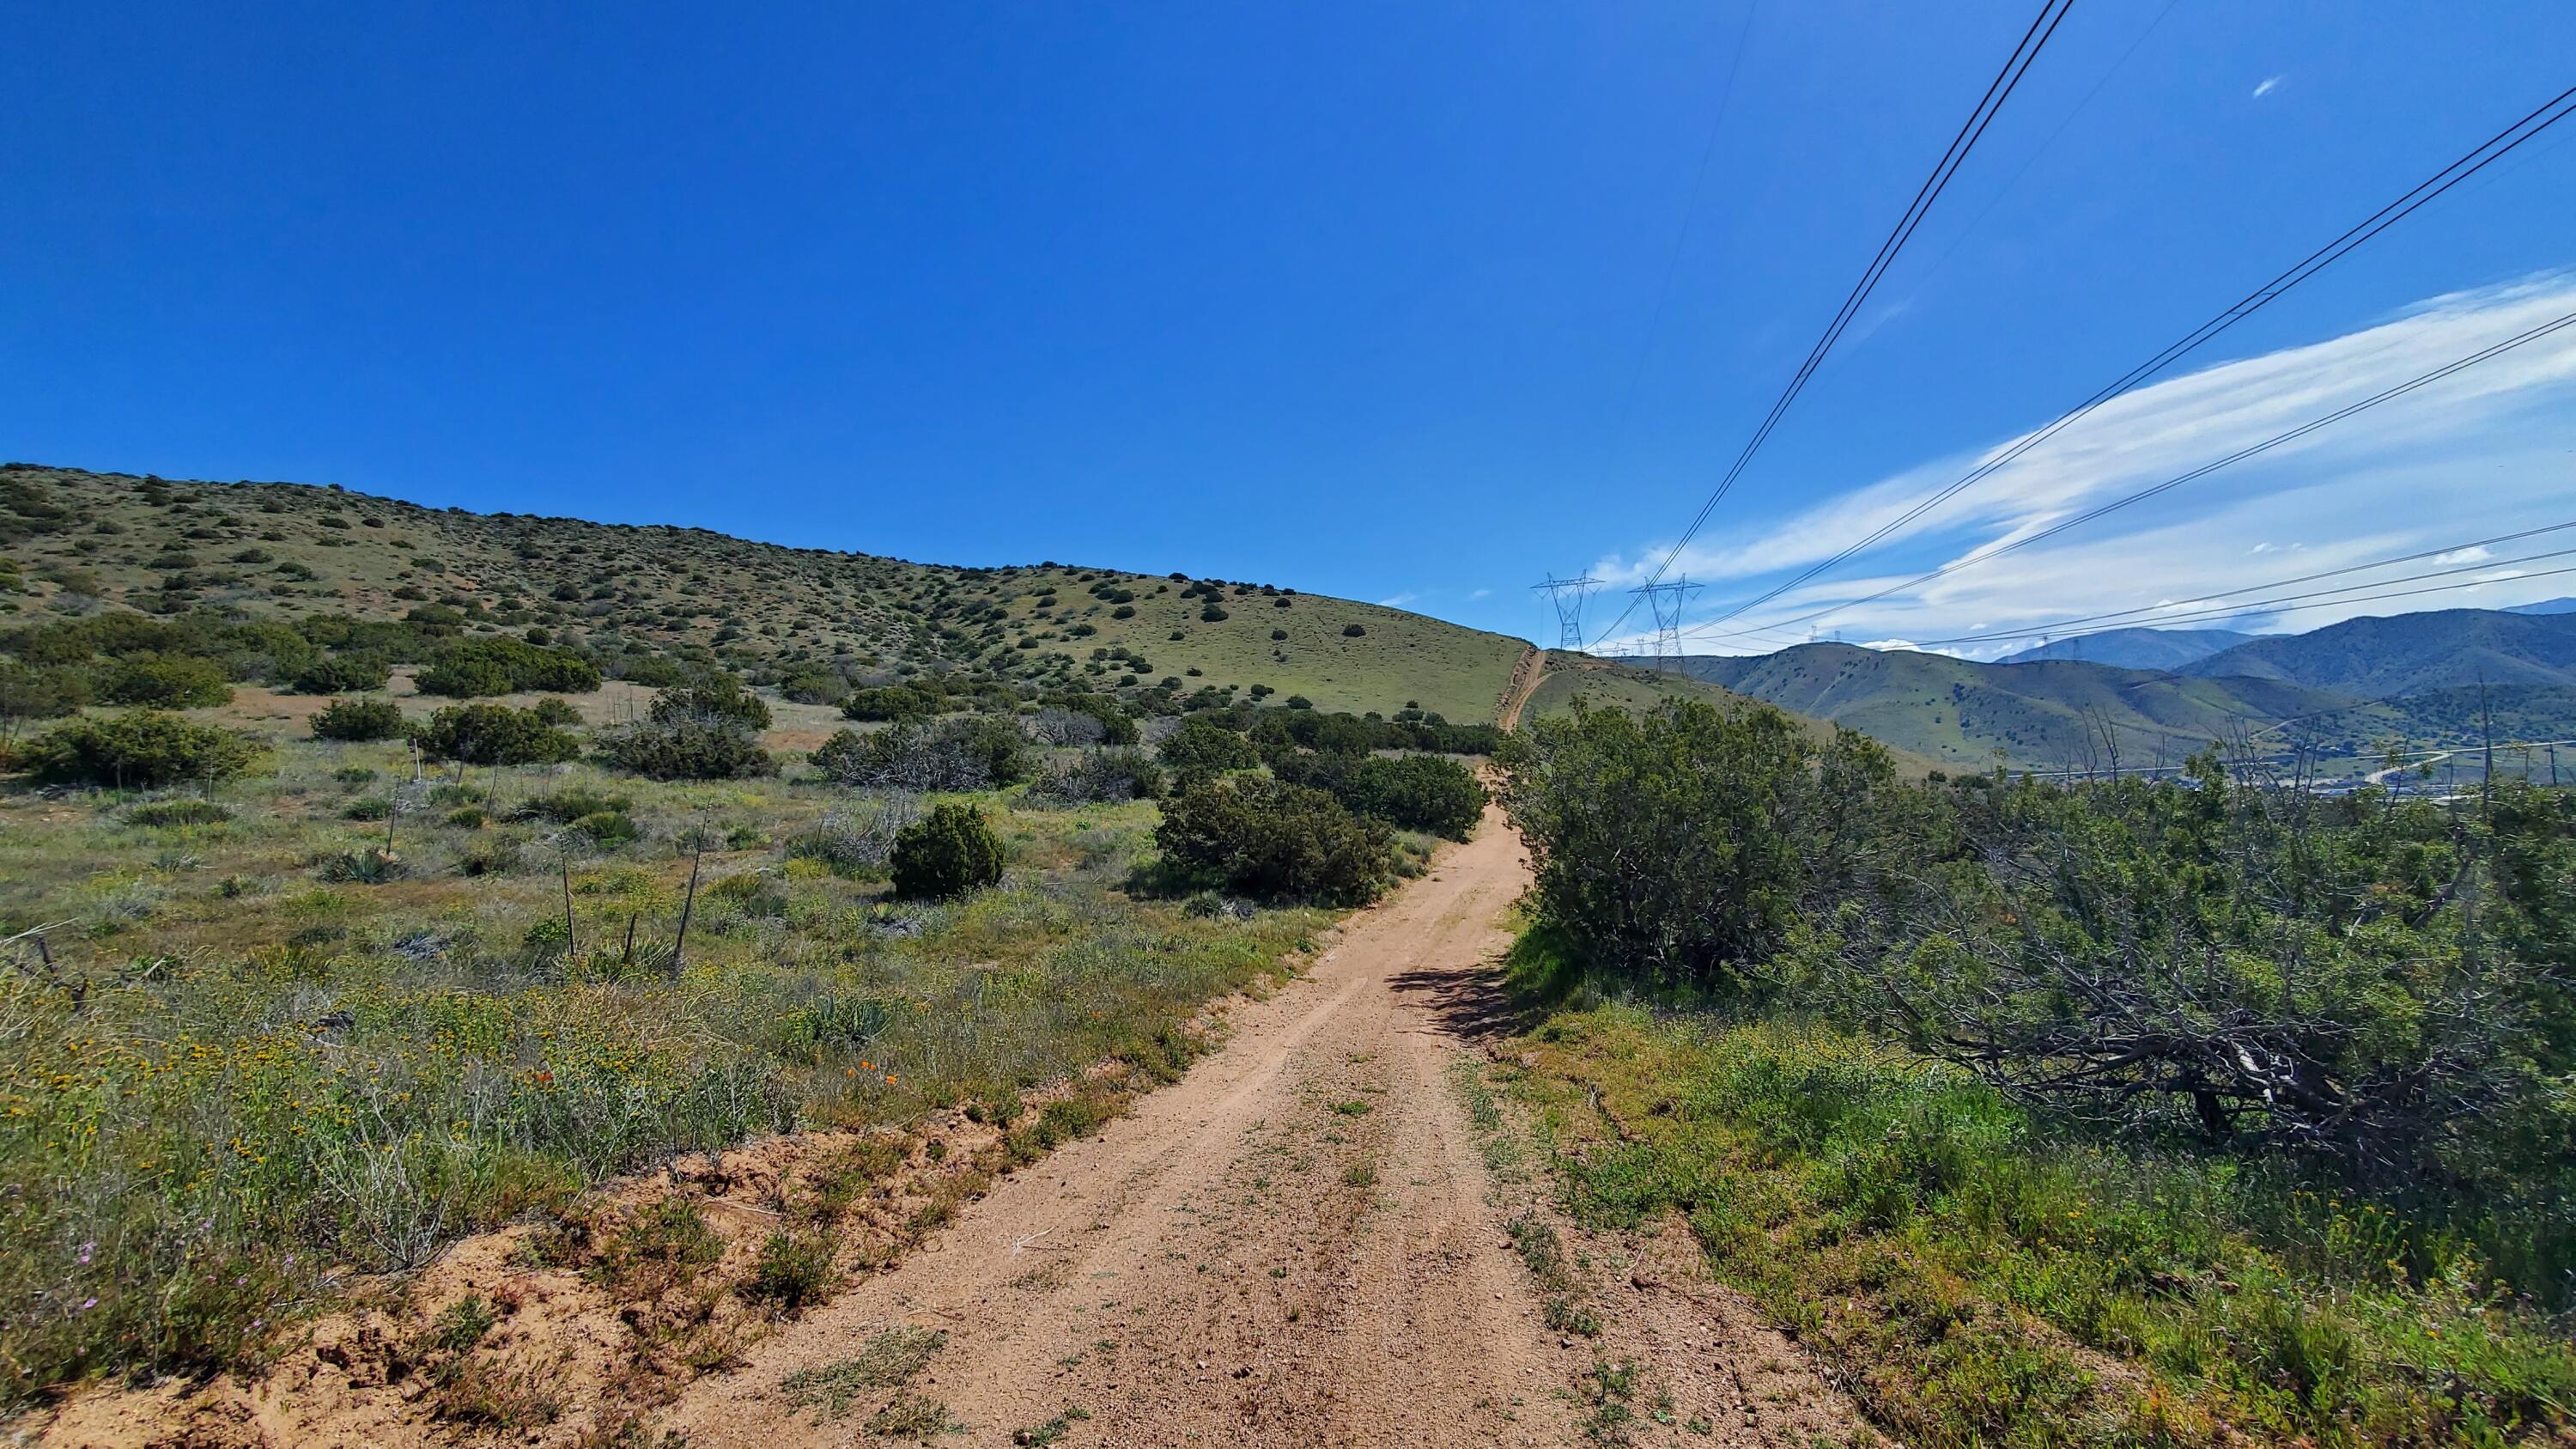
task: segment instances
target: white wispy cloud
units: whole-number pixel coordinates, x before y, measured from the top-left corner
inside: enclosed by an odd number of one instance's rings
[[[1990,560],[1818,622],[1848,638],[1925,640],[2174,600],[2388,556],[2576,514],[2576,327],[2564,330],[2152,500],[1999,558],[1991,555],[2074,514],[2210,462],[2576,310],[2576,277],[2556,275],[2431,299],[2374,325],[2324,341],[2210,366],[2119,397],[1833,571],[1726,626],[1772,623],[1801,638],[1811,628],[1795,616],[1904,582],[1940,562]],[[1806,565],[1832,557],[2019,440],[1976,453],[1937,459],[1713,544],[1684,550],[1673,571],[1716,583],[1701,619]],[[1615,586],[1637,581],[1670,551],[1669,541],[1598,561],[1592,571]],[[2376,609],[2515,604],[2499,579],[2497,589],[2376,605]],[[1777,632],[1763,637],[1696,636],[1692,648],[1746,651],[1778,646]],[[2283,626],[2308,629],[2374,606],[2302,611]],[[2522,591],[2535,599],[2567,580],[2540,578]]]
[[[2258,99],[2266,96],[2278,88],[2286,79],[2286,75],[2273,75],[2260,82],[2252,92],[2252,97]]]
[[[1491,596],[1493,590],[1489,588],[1479,588],[1472,591],[1466,596],[1469,601],[1478,601]]]
[[[1401,608],[1409,605],[1415,601],[1418,595],[1409,591],[1399,593],[1376,601],[1381,607]]]

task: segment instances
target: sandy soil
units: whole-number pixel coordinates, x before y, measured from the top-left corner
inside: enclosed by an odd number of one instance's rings
[[[1518,1129],[1466,1095],[1502,1017],[1491,964],[1508,942],[1503,913],[1529,880],[1518,840],[1492,810],[1474,840],[1437,855],[1431,873],[1348,922],[1307,977],[1228,1013],[1228,1044],[1100,1130],[1000,1179],[923,1238],[899,1228],[938,1187],[931,1138],[952,1168],[990,1154],[992,1131],[943,1120],[909,1143],[904,1179],[849,1227],[887,1266],[794,1320],[755,1325],[727,1305],[687,1342],[739,1341],[697,1369],[631,1366],[637,1304],[613,1302],[572,1272],[514,1267],[524,1228],[465,1242],[406,1289],[402,1308],[337,1316],[258,1381],[81,1394],[37,1430],[45,1445],[188,1446],[515,1444],[756,1449],[877,1443],[1131,1445],[1853,1445],[1879,1442],[1804,1356],[1707,1275],[1685,1228],[1587,1235],[1557,1214]],[[557,1396],[563,1413],[510,1427],[437,1415],[419,1372],[392,1372],[430,1314],[471,1291],[492,1295],[508,1316],[478,1357],[494,1384]],[[761,1205],[830,1148],[818,1135],[757,1143],[700,1169],[693,1183],[740,1264],[770,1220]],[[610,1196],[621,1212],[670,1190],[641,1180]],[[714,1288],[670,1300],[705,1314],[729,1302]],[[1535,1236],[1547,1240],[1547,1272],[1525,1250]]]
[[[1817,1383],[1794,1348],[1755,1326],[1741,1305],[1707,1282],[1678,1231],[1629,1243],[1592,1240],[1556,1224],[1602,1327],[1598,1339],[1546,1328],[1542,1288],[1512,1244],[1506,1219],[1534,1209],[1537,1187],[1490,1172],[1453,1073],[1495,1011],[1488,965],[1507,943],[1502,913],[1528,880],[1518,843],[1497,812],[1470,843],[1444,853],[1432,874],[1354,921],[1309,978],[1237,1014],[1232,1043],[1093,1140],[1063,1149],[999,1187],[908,1260],[756,1346],[741,1369],[698,1383],[664,1422],[709,1449],[865,1442],[871,1400],[841,1416],[791,1402],[783,1382],[863,1358],[873,1336],[901,1327],[944,1333],[943,1345],[902,1392],[950,1417],[942,1442],[1111,1444],[1376,1445],[1554,1444],[1590,1440],[1809,1445],[1867,1439],[1847,1405]],[[1595,1368],[1640,1365],[1616,1422]]]

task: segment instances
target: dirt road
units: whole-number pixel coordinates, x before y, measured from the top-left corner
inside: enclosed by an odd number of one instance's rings
[[[1787,1345],[1761,1332],[1686,1263],[1574,1246],[1567,1256],[1585,1273],[1619,1275],[1598,1339],[1550,1330],[1543,1292],[1506,1232],[1510,1192],[1497,1190],[1453,1074],[1489,990],[1488,964],[1507,942],[1501,915],[1527,881],[1518,841],[1494,814],[1472,842],[1443,853],[1431,874],[1353,920],[1310,977],[1235,1013],[1230,1043],[1093,1140],[1066,1146],[999,1186],[920,1252],[755,1346],[743,1367],[700,1382],[661,1420],[695,1449],[865,1443],[908,1346],[918,1366],[874,1429],[907,1428],[948,1444],[1541,1445],[1669,1434],[1682,1443],[1841,1443],[1868,1436]],[[1605,1380],[1600,1366],[1634,1362],[1642,1375]],[[833,1383],[859,1388],[833,1404]]]

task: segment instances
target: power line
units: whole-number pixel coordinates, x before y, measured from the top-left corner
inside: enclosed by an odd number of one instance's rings
[[[2132,620],[2141,615],[2156,615],[2154,622],[2164,622],[2202,604],[2283,587],[2380,569],[2576,528],[2576,521],[2569,521],[2266,582],[2229,590],[2020,628],[1925,640],[1929,644],[1954,644],[2061,634],[2074,638],[2145,625],[2104,621]],[[2492,568],[2559,555],[2545,554],[2514,560],[2477,560],[2466,568]],[[2254,611],[2255,605],[2232,605],[2222,610],[2198,612],[2239,613]],[[2351,588],[2374,588],[2403,580],[2379,580]]]
[[[2422,207],[2576,111],[2576,87],[2571,87],[2511,124],[2342,234],[2132,369],[2038,431],[2027,435],[1854,543],[1790,579],[1704,622],[1702,627],[1725,622],[1783,595],[1872,547],[1957,494],[1987,478],[2106,403],[2138,387],[2190,353]]]
[[[1618,429],[1622,438],[1627,433],[1647,365],[1651,358],[1711,160],[1716,149],[1755,16],[1759,8],[1759,0],[1748,0],[1717,106],[1696,165],[1667,260],[1625,396]]]
[[[2300,601],[2380,589],[2390,585],[2490,571],[2494,569],[2576,555],[2576,549],[2562,549],[2509,559],[2489,560],[2424,573],[2172,615],[2173,622],[2197,622],[2254,613],[2287,612],[2281,606]],[[2059,639],[2078,639],[2127,627],[2117,625],[2061,633],[2052,628],[1992,632],[1922,641],[1927,644],[1955,644],[2056,634]],[[2363,597],[2336,601],[2349,604],[2440,590],[2416,590],[2367,594]],[[2514,580],[2489,578],[2444,586],[2458,589]],[[2554,570],[2514,577],[2547,577],[2566,570]],[[2324,604],[2306,604],[2305,608],[2328,607]]]
[[[1980,100],[1809,354],[1669,553],[1645,582],[1658,583],[1734,484],[1825,359],[1999,111],[2071,7],[2073,0],[2044,0],[2038,14]],[[1625,621],[1636,606],[1634,598],[1601,637],[1605,638]]]
[[[1969,567],[2001,557],[2290,442],[2576,324],[2576,312],[2571,312],[2383,391],[2162,482],[2118,498],[2034,532],[1962,558],[1876,592],[1771,624],[1774,629],[1810,622],[1911,589]],[[1698,624],[1686,633],[1704,633],[1726,620],[1724,616]],[[1717,637],[1733,637],[1737,630]]]

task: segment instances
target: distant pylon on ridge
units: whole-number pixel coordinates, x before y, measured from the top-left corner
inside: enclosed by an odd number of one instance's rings
[[[1582,599],[1602,582],[1587,575],[1569,579],[1559,579],[1551,574],[1545,582],[1532,586],[1534,591],[1546,594],[1554,608],[1560,627],[1559,650],[1581,653],[1584,643],[1581,616]]]
[[[1647,584],[1632,591],[1643,596],[1650,607],[1656,626],[1653,654],[1656,669],[1678,671],[1681,667],[1682,652],[1680,643],[1682,616],[1688,595],[1699,590],[1702,586],[1692,584],[1684,577],[1672,581]]]

